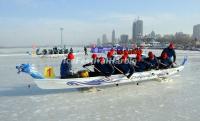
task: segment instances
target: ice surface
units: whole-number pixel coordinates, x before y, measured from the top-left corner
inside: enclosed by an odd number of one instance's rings
[[[57,74],[59,74],[59,66],[62,58],[56,58],[52,59],[44,58],[43,59],[37,58],[32,58],[29,56],[14,56],[0,57],[0,121],[44,121],[48,120],[53,121],[122,121],[200,121],[200,104],[199,106],[200,99],[200,52],[181,51],[177,51],[178,59],[177,57],[177,62],[181,62],[182,57],[187,54],[189,59],[183,71],[179,75],[171,77],[171,78],[161,82],[157,80],[141,83],[138,86],[134,84],[124,85],[116,87],[112,87],[100,88],[100,91],[92,91],[71,89],[57,90],[44,90],[40,89],[33,83],[28,75],[22,74],[18,75],[15,68],[16,64],[27,63],[34,63],[42,72],[42,68],[46,65],[50,65],[54,66]],[[76,64],[74,70],[80,69],[81,65],[80,63]],[[85,61],[86,56],[82,55],[77,56]],[[161,52],[158,50],[151,50],[158,55]],[[31,88],[28,88],[28,84],[30,84]]]

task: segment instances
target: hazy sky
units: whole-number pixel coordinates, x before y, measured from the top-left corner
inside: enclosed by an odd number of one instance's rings
[[[0,44],[8,46],[19,45],[29,45],[36,44],[41,45],[48,44],[52,45],[56,44],[60,44],[60,27],[64,27],[63,36],[64,43],[69,44],[79,44],[96,42],[97,38],[101,38],[105,32],[110,40],[111,38],[111,33],[113,29],[115,29],[117,38],[121,34],[127,34],[131,37],[133,21],[139,16],[144,22],[144,33],[150,33],[153,29],[156,33],[163,34],[173,34],[180,31],[185,33],[192,34],[193,25],[200,24],[200,0],[137,0],[0,0]]]

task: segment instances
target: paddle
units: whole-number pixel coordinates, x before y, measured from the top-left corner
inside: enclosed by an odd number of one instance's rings
[[[144,60],[145,63],[149,65],[150,65],[150,70],[154,69],[152,70],[158,70],[159,69],[159,61],[157,59],[157,63],[158,65],[155,67],[157,68],[151,68],[155,66],[149,62],[148,62]]]
[[[165,66],[166,67],[167,67],[169,66],[161,62],[158,62],[161,64]],[[170,68],[172,64],[173,66],[173,63],[169,65]]]
[[[158,62],[161,64],[165,66],[167,66],[167,65],[161,62]]]
[[[126,77],[128,78],[126,79],[129,79],[127,75],[123,73],[124,72],[115,66],[112,66],[116,69],[122,74]]]
[[[98,71],[100,73],[104,74],[105,77],[109,79],[107,76],[98,69],[95,67],[93,68]],[[84,69],[85,67],[88,71],[93,72],[91,70],[84,66]]]
[[[88,68],[84,66],[84,68],[88,70],[90,72],[92,71]]]
[[[99,69],[94,66],[95,71],[96,70],[100,73],[102,73]]]

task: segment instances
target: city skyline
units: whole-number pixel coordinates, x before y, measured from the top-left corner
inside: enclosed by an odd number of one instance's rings
[[[110,31],[115,30],[118,37],[122,34],[126,34],[130,37],[132,37],[132,24],[139,16],[144,22],[144,34],[149,33],[153,30],[158,34],[164,35],[165,34],[174,34],[177,32],[183,32],[191,35],[193,31],[193,26],[199,24],[200,17],[199,13],[200,9],[199,7],[200,1],[196,0],[187,1],[175,0],[161,1],[157,0],[147,1],[143,0],[139,1],[135,0],[112,0],[108,1],[104,0],[99,1],[97,0],[90,0],[82,1],[78,0],[74,1],[70,1],[60,0],[56,1],[50,0],[46,1],[32,0],[2,0],[0,3],[0,43],[6,46],[21,45],[30,45],[34,44],[43,45],[48,44],[55,45],[60,43],[60,27],[64,28],[63,33],[63,44],[70,44],[89,43],[96,42],[96,38],[100,37],[102,34],[106,33],[109,40],[112,35]]]

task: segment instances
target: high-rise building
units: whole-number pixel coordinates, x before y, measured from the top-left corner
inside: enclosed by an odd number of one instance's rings
[[[115,34],[115,30],[113,30],[112,33],[112,44],[116,44],[116,39]]]
[[[124,34],[120,36],[121,42],[121,43],[126,44],[128,44],[128,35]]]
[[[102,39],[102,44],[104,44],[108,43],[108,40],[106,34],[103,34]]]
[[[99,37],[97,40],[97,45],[101,45],[101,42]]]
[[[200,24],[196,25],[194,25],[193,30],[193,38],[199,40],[200,40]]]
[[[132,36],[132,40],[137,40],[137,39],[142,37],[143,35],[143,21],[138,19],[137,20],[133,22]]]

